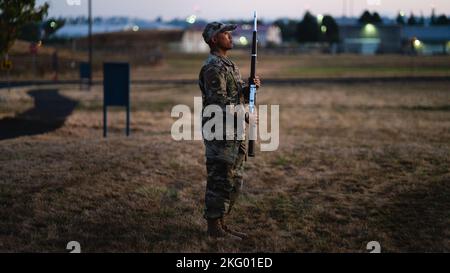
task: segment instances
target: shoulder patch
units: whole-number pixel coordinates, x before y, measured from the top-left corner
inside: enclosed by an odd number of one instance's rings
[[[212,89],[220,89],[222,84],[220,72],[218,68],[216,67],[210,67],[210,68],[206,70],[204,76],[205,82],[208,87]]]

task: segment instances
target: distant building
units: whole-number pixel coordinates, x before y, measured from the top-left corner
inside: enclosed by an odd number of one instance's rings
[[[340,25],[339,28],[341,42],[339,50],[345,53],[352,53],[370,55],[381,53],[415,53],[427,55],[438,54],[450,54],[450,26],[411,26],[407,25],[403,26],[391,24],[392,25],[379,25],[367,24],[363,25],[355,24],[350,25]]]
[[[182,52],[189,53],[205,53],[209,52],[209,46],[204,41],[202,34],[204,26],[200,26],[196,25],[190,28],[185,30],[182,36],[180,48]]]
[[[282,37],[281,30],[278,26],[274,25],[258,25],[258,44],[263,47],[274,45],[282,45]],[[245,46],[249,45],[252,41],[253,33],[253,25],[240,25],[233,33],[234,39],[236,40],[236,44],[241,46]]]
[[[202,35],[203,30],[205,26],[199,25],[195,25],[190,28],[185,30],[182,37],[181,41],[180,50],[187,53],[204,53],[209,52],[209,47],[204,41]],[[281,45],[282,41],[281,31],[279,27],[273,25],[269,26],[258,26],[258,42],[260,46],[265,47],[271,45]],[[240,46],[245,47],[251,45],[253,29],[251,25],[240,25],[233,33],[233,40],[236,46]]]
[[[420,54],[430,55],[435,54],[450,54],[450,26],[404,26],[402,30],[401,37],[403,45],[405,51],[414,51]]]
[[[382,25],[366,24],[364,25],[343,25],[339,26],[339,33],[341,41],[340,46],[340,51],[346,53],[352,53],[370,55],[381,53],[400,53],[402,50],[401,31],[401,27],[397,25]]]
[[[164,23],[160,22],[155,22],[143,20],[136,19],[122,18],[118,17],[118,18],[113,17],[111,18],[101,19],[94,20],[92,27],[92,33],[97,34],[112,33],[124,31],[131,31],[138,32],[144,30],[181,30],[182,28]],[[88,36],[88,21],[76,21],[69,19],[67,23],[60,29],[55,33],[55,37],[68,38],[80,38]]]

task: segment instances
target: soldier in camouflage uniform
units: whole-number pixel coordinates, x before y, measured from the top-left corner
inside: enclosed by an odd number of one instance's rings
[[[226,139],[226,133],[223,140],[204,140],[205,148],[207,176],[204,217],[208,222],[208,235],[214,237],[231,237],[235,239],[246,238],[245,233],[235,231],[227,227],[224,223],[223,217],[230,212],[243,184],[243,165],[246,158],[246,146],[244,140],[238,140],[236,133],[233,140]],[[199,85],[202,92],[203,108],[209,105],[217,105],[222,109],[225,118],[227,105],[244,106],[248,101],[249,89],[247,84],[242,79],[238,68],[227,56],[227,51],[233,48],[231,31],[235,30],[237,25],[230,25],[214,22],[206,26],[203,33],[204,40],[210,46],[211,52],[200,71],[199,80]],[[249,116],[247,112],[245,120],[252,119],[257,120],[256,113]],[[256,76],[255,83],[259,89],[260,81]],[[211,118],[204,117],[202,121],[203,125]]]

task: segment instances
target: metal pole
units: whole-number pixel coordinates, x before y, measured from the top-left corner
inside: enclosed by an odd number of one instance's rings
[[[11,88],[10,77],[10,69],[8,69],[10,67],[7,67],[7,78],[8,92],[9,93]],[[7,52],[5,55],[5,63],[8,62],[9,62],[9,56]]]
[[[11,89],[10,75],[10,71],[8,68],[7,73],[7,79],[8,93],[10,93]]]
[[[36,81],[36,69],[37,71],[36,64],[36,54],[32,53],[32,63],[33,77],[33,81]]]
[[[88,37],[89,49],[89,61],[90,70],[89,83],[89,87],[91,87],[92,83],[93,64],[92,63],[92,0],[89,0],[88,3],[88,25],[89,25],[88,29],[88,33],[89,39]]]
[[[127,110],[126,117],[126,136],[128,137],[130,134],[130,107],[128,103],[127,107],[126,112]]]
[[[103,113],[103,137],[106,138],[107,136],[107,107],[105,102],[104,100]]]

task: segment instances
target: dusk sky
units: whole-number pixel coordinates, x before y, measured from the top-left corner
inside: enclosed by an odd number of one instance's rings
[[[200,0],[93,0],[94,16],[110,16],[121,15],[146,19],[154,19],[159,16],[166,20],[176,18],[184,18],[195,13],[198,17],[209,20],[251,18],[252,11],[256,9],[261,17],[267,19],[274,19],[283,17],[296,18],[302,17],[306,9],[316,14],[331,14],[337,16],[343,15],[345,11],[348,16],[352,15],[357,16],[361,14],[363,10],[368,9],[372,11],[378,11],[381,15],[394,16],[402,9],[408,16],[412,11],[416,16],[422,13],[428,17],[434,6],[437,14],[445,13],[450,15],[450,0],[389,0],[309,0],[305,1],[293,0],[230,0],[222,1]],[[51,5],[50,16],[74,16],[87,14],[87,0],[37,0],[38,3],[49,2]]]

